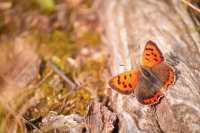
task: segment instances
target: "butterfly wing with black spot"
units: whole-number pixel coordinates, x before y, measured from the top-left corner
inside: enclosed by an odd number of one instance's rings
[[[142,56],[142,60],[141,63],[143,66],[151,68],[152,67],[158,64],[159,64],[164,61],[163,55],[162,54],[160,50],[157,46],[156,43],[155,43],[152,41],[148,41],[145,46],[144,51]]]
[[[133,92],[139,81],[140,73],[137,69],[135,69],[133,70],[127,71],[122,73],[118,75],[113,77],[109,82],[110,87],[115,90],[121,93],[125,94],[129,94]]]

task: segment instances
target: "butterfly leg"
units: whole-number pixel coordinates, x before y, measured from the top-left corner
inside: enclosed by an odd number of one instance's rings
[[[154,113],[156,113],[156,104],[154,104],[150,106],[151,111]]]

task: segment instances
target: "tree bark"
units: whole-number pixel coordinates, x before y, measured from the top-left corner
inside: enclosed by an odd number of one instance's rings
[[[174,85],[166,92],[165,96],[157,106],[155,111],[149,110],[149,106],[140,105],[137,100],[131,95],[123,95],[113,91],[110,97],[113,109],[119,119],[119,133],[139,133],[143,132],[152,133],[196,133],[200,132],[200,81],[199,83],[200,75],[200,53],[199,34],[195,30],[195,25],[191,18],[186,6],[179,0],[123,0],[115,1],[111,0],[101,1],[100,11],[101,20],[105,29],[105,36],[104,40],[111,55],[111,63],[110,68],[113,75],[115,75],[125,70],[131,69],[138,64],[145,44],[148,40],[152,40],[156,42],[163,53],[166,60],[176,68],[177,79]]]
[[[85,121],[87,125],[87,131],[90,133],[112,133],[115,129],[113,128],[116,128],[115,125],[117,122],[117,118],[115,113],[111,112],[108,108],[104,106],[100,103],[96,102],[91,102],[91,104],[89,106],[89,111],[87,116],[85,120]]]

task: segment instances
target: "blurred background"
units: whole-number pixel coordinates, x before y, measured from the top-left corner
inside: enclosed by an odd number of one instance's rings
[[[98,8],[98,1],[88,0],[4,0],[0,0],[0,7],[0,70],[0,133],[13,132],[21,133],[26,132],[43,132],[68,131],[68,128],[76,127],[78,125],[72,119],[76,118],[80,120],[88,113],[88,103],[92,100],[106,102],[105,90],[106,86],[106,81],[109,76],[109,71],[107,65],[108,56],[105,51],[101,40],[101,36],[103,29],[100,24],[97,12]],[[79,122],[82,131],[86,130]],[[57,121],[48,120],[55,118]],[[57,131],[53,129],[58,128]]]

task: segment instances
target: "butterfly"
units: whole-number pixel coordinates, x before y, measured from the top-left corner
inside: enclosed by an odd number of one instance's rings
[[[122,73],[113,77],[109,82],[110,87],[115,90],[123,94],[131,94],[133,93],[138,101],[142,104],[147,105],[152,105],[157,104],[164,95],[163,91],[164,92],[167,91],[168,87],[173,84],[174,84],[175,80],[175,72],[172,66],[165,62],[164,59],[163,55],[160,50],[157,46],[153,41],[149,40],[146,44],[143,53],[141,60],[141,62],[139,66],[133,69]]]

